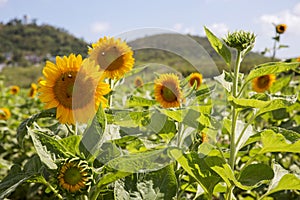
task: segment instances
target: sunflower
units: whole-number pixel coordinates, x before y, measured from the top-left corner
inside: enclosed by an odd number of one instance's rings
[[[99,70],[99,67],[92,61],[88,59],[82,60],[81,55],[76,56],[70,53],[69,57],[64,56],[63,58],[56,56],[56,64],[47,61],[43,73],[46,79],[39,82],[40,87],[39,92],[41,93],[39,97],[42,102],[46,103],[45,107],[46,109],[55,107],[57,108],[56,117],[61,123],[75,124],[75,120],[84,123],[93,117],[98,107],[101,103],[103,107],[107,106],[107,99],[103,97],[110,92],[109,85],[103,82],[100,78],[102,74]]]
[[[178,77],[174,74],[161,74],[159,78],[155,80],[154,91],[155,98],[160,104],[163,108],[179,107],[182,100],[182,94]]]
[[[11,117],[11,113],[9,109],[7,108],[0,108],[0,120],[7,120]]]
[[[139,76],[135,78],[134,83],[135,87],[138,88],[143,86],[143,79]]]
[[[87,193],[90,189],[93,180],[92,169],[89,167],[87,162],[78,158],[68,158],[60,164],[57,177],[58,181],[59,184],[62,189],[72,193],[82,192],[87,191]]]
[[[10,89],[10,94],[16,95],[15,94],[19,93],[20,89],[19,86],[13,85],[15,86],[11,86]]]
[[[285,24],[279,24],[277,25],[276,26],[276,31],[278,34],[282,34],[286,31],[287,27],[287,25]]]
[[[196,84],[196,89],[198,89],[202,83],[202,74],[198,73],[192,73],[190,76],[189,83],[191,87],[195,85],[193,84]]]
[[[276,76],[273,74],[268,74],[270,75],[266,75],[258,77],[252,80],[252,86],[253,90],[259,93],[261,93],[267,90],[271,87],[273,83],[276,79]]]
[[[37,84],[33,83],[31,83],[31,87],[29,91],[28,96],[32,98],[35,97],[35,96],[37,92],[37,87],[38,89]]]
[[[104,37],[99,39],[96,43],[92,44],[92,48],[89,48],[88,53],[91,59],[95,61],[96,64],[100,66],[100,70],[104,72],[104,76],[113,79],[119,79],[123,77],[125,73],[131,70],[134,64],[133,52],[129,46],[123,40],[122,42],[120,38],[118,39],[108,37]]]

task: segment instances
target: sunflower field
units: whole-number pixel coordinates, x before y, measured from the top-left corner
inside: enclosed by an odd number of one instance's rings
[[[0,106],[0,199],[118,199],[126,200],[181,199],[224,199],[269,200],[300,199],[300,109],[299,82],[300,64],[296,58],[287,61],[269,62],[254,67],[246,75],[239,71],[244,58],[252,49],[255,44],[255,34],[244,31],[231,32],[223,38],[218,38],[208,28],[204,27],[209,42],[228,67],[213,78],[206,77],[205,68],[195,68],[195,72],[186,77],[170,67],[154,63],[136,65],[133,48],[120,38],[108,37],[101,38],[87,49],[87,57],[73,54],[56,57],[55,61],[47,60],[43,70],[43,77],[26,90],[15,85],[6,89],[2,80],[0,86],[1,101]],[[276,25],[275,43],[286,28],[286,25]]]

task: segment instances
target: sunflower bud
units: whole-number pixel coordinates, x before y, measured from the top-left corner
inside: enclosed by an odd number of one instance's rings
[[[226,38],[223,39],[226,44],[230,47],[234,48],[240,51],[246,50],[249,51],[253,48],[255,41],[256,36],[252,33],[251,32],[247,32],[240,30],[241,31],[236,31],[232,33],[228,33],[226,37]]]

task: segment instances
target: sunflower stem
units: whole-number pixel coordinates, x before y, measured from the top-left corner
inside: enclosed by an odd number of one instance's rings
[[[110,78],[109,80],[109,84],[111,89],[111,93],[110,93],[108,98],[109,108],[113,107],[112,106],[113,95],[111,94],[113,94],[114,84],[114,80]]]
[[[42,177],[41,180],[42,183],[46,186],[54,193],[57,198],[62,200],[63,198],[58,192],[50,183],[46,181],[44,177]]]
[[[229,164],[232,170],[234,171],[235,167],[236,153],[236,145],[235,141],[236,133],[236,128],[238,116],[238,111],[235,107],[234,105],[231,106],[232,114],[232,119],[230,141],[230,153]],[[239,50],[237,50],[237,56],[235,65],[234,69],[233,86],[232,90],[232,94],[234,97],[238,97],[238,87],[239,77],[240,65],[243,58],[243,51]],[[233,193],[234,185],[227,189],[227,195],[226,199],[231,200],[233,197]]]
[[[273,51],[272,54],[273,52],[271,59],[271,61],[274,61],[276,53],[277,45],[277,39],[275,39],[280,37],[280,35],[276,32],[274,39]]]

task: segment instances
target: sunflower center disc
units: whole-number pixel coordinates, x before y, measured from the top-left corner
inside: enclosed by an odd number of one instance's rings
[[[162,91],[161,89],[162,94],[162,98],[163,97],[165,101],[170,102],[176,101],[177,97],[176,96],[173,92],[172,90],[167,87],[163,86]]]
[[[258,82],[258,86],[261,88],[263,88],[267,86],[269,82],[270,81],[269,76],[261,76],[263,77],[259,77]]]
[[[116,47],[112,47],[107,50],[103,52],[98,56],[98,60],[101,69],[106,70],[112,71],[117,69],[122,65],[123,61],[123,57],[120,53]]]
[[[71,185],[75,185],[79,183],[82,177],[82,176],[79,169],[77,168],[71,167],[73,168],[70,168],[66,170],[64,178],[66,183],[70,184]]]

